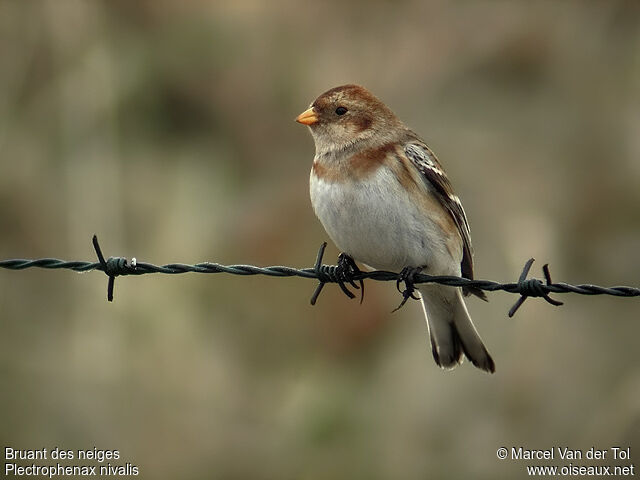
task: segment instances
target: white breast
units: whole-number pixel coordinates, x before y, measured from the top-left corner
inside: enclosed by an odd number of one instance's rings
[[[337,183],[318,178],[312,173],[310,181],[310,191],[313,208],[325,229],[337,247],[355,259],[376,269],[398,271],[407,266],[426,267],[425,272],[433,274],[451,274],[452,265],[460,264],[452,259],[446,248],[443,232],[429,217],[428,212],[420,212],[391,170],[384,166],[363,180]]]

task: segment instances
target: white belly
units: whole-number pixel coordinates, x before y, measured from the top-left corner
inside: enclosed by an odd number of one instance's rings
[[[428,214],[419,211],[391,171],[383,167],[374,174],[359,182],[337,183],[329,182],[311,175],[310,186],[311,201],[316,214],[336,246],[356,260],[376,269],[398,271],[407,266],[425,267],[425,273],[436,274],[457,274],[450,270],[459,268],[460,260],[454,261],[446,248],[444,235],[439,226],[429,219]]]

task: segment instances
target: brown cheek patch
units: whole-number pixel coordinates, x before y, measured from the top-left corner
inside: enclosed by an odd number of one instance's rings
[[[366,130],[372,125],[372,121],[369,117],[365,116],[360,116],[362,117],[354,118],[353,120],[353,124],[355,128],[355,132],[356,134],[362,132]]]

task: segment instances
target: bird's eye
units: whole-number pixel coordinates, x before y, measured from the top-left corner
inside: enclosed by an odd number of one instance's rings
[[[340,106],[335,110],[335,113],[340,116],[344,115],[347,111],[347,108]]]

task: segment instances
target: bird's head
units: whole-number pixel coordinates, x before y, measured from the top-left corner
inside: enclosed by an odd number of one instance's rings
[[[398,131],[406,130],[406,128],[390,109],[370,92],[362,86],[350,84],[333,88],[322,94],[312,103],[310,107],[296,118],[297,122],[309,126],[314,139],[317,153],[324,153],[343,150],[364,142],[368,147],[394,140]]]

